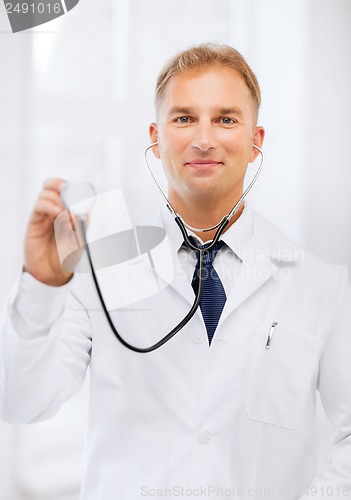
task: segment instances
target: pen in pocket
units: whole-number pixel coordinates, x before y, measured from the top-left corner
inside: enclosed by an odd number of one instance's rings
[[[273,322],[270,328],[267,339],[265,347],[265,349],[269,350],[270,346],[274,332],[275,328],[278,324],[277,322]]]

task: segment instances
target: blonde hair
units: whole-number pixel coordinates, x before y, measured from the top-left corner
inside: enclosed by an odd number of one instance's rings
[[[241,75],[249,90],[253,99],[257,118],[259,109],[261,102],[261,94],[259,84],[255,75],[252,70],[243,57],[238,51],[230,46],[209,43],[199,45],[188,49],[177,54],[173,58],[168,61],[159,74],[156,85],[155,96],[155,104],[156,112],[158,113],[162,99],[164,95],[166,87],[171,77],[178,73],[199,69],[204,69],[213,66],[222,66],[230,68],[236,71]]]

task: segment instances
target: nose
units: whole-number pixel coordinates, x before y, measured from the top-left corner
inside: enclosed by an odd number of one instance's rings
[[[216,149],[216,143],[215,134],[211,123],[206,122],[200,123],[194,128],[194,135],[192,141],[192,148],[202,152],[206,152],[212,149]]]

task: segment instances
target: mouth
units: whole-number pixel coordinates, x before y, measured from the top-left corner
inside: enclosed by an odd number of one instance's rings
[[[185,163],[185,166],[187,166],[195,168],[207,168],[216,167],[223,164],[223,162],[218,161],[211,159],[205,159],[207,160],[199,159],[195,159]]]

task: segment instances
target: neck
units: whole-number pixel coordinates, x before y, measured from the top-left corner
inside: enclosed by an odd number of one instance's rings
[[[219,223],[232,209],[234,205],[233,199],[232,200],[225,203],[218,204],[218,200],[212,204],[210,200],[182,200],[182,203],[170,197],[170,202],[174,209],[182,218],[186,223],[195,228],[203,229],[211,227]],[[195,234],[205,242],[213,239],[218,228],[213,230],[204,232],[194,231]],[[224,232],[230,228],[240,216],[244,208],[244,203],[242,203],[235,214],[231,219]],[[238,199],[241,197],[239,196],[234,199]]]

